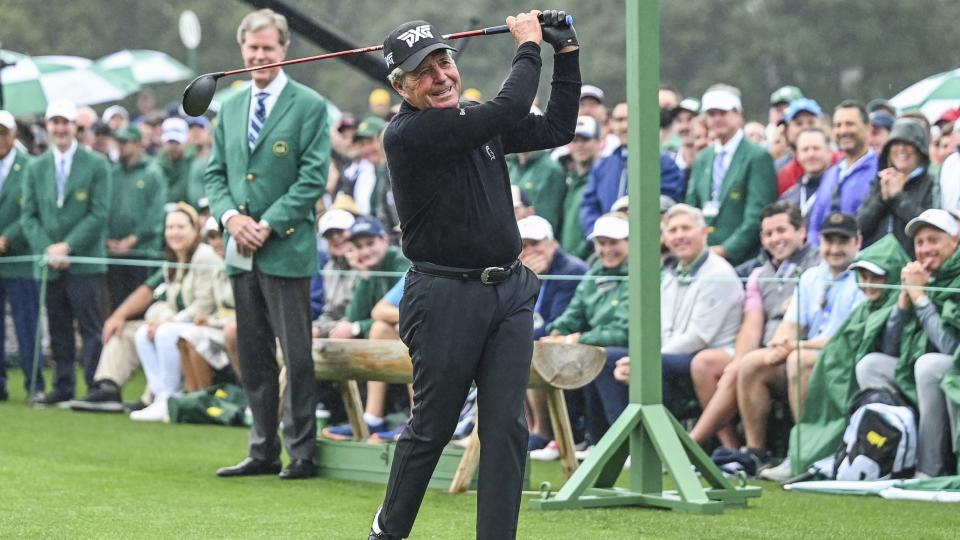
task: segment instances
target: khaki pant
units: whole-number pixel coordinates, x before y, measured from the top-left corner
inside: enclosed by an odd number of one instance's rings
[[[109,380],[121,388],[127,384],[141,367],[141,365],[134,342],[134,336],[137,329],[146,322],[142,320],[133,320],[125,323],[121,331],[104,344],[97,370],[94,377],[94,381]],[[153,396],[146,387],[140,400],[147,404],[153,402]]]

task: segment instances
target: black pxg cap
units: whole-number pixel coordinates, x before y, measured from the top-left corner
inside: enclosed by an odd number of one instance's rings
[[[827,217],[823,222],[820,231],[821,235],[829,235],[833,234],[842,236],[848,238],[854,238],[858,236],[859,232],[858,225],[855,217],[847,213],[835,212]]]
[[[442,49],[457,50],[440,40],[441,35],[432,24],[422,20],[405,22],[389,33],[384,43],[383,52],[387,69],[391,71],[398,67],[405,72],[413,71],[431,52]]]

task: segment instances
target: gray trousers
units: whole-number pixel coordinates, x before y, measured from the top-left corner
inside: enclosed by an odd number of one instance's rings
[[[284,405],[283,437],[290,458],[314,461],[316,452],[315,385],[312,348],[309,278],[288,278],[266,275],[254,266],[254,270],[230,277],[236,304],[238,353],[243,385],[253,416],[253,423],[249,437],[249,457],[271,462],[279,460],[281,449],[278,436],[279,382],[279,366],[276,360],[276,341],[282,349],[288,382]]]
[[[928,353],[921,356],[915,363],[914,374],[916,384],[919,415],[918,434],[918,471],[933,476],[939,476],[947,473],[950,469],[949,463],[955,450],[957,411],[957,405],[948,399],[939,386],[943,377],[953,366],[953,356],[940,353]],[[857,382],[861,388],[883,388],[896,391],[894,379],[898,358],[882,353],[870,353],[858,362],[856,369]]]

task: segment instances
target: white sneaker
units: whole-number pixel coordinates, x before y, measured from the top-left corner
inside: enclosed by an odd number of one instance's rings
[[[138,411],[134,411],[130,413],[130,417],[132,420],[143,421],[164,422],[169,421],[167,402],[167,399],[156,399],[152,404],[145,408]]]
[[[551,440],[545,448],[530,451],[530,459],[538,461],[553,461],[559,459],[560,454],[559,451],[558,446],[555,440]]]
[[[791,463],[789,457],[788,457],[775,467],[769,467],[760,471],[757,476],[761,479],[778,482],[784,482],[793,477]]]

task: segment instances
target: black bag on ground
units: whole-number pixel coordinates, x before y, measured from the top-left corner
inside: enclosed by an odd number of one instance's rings
[[[838,480],[880,480],[909,477],[913,475],[916,465],[917,430],[914,410],[899,396],[885,389],[863,389],[851,401],[849,421],[834,460],[834,477]]]

